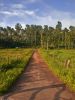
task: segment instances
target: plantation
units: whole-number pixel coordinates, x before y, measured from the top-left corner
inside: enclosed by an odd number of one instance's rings
[[[75,91],[75,50],[48,50],[48,51],[44,49],[40,49],[39,51],[42,56],[48,65],[50,70],[54,71],[52,72],[56,74],[54,75],[57,75],[60,79],[61,80],[72,90]],[[69,65],[67,65],[67,62],[69,59],[70,61]]]
[[[24,70],[26,65],[28,62],[32,54],[33,50],[31,49],[25,49],[21,48],[23,49],[0,49],[0,94],[4,94],[3,93],[7,92],[10,87],[16,80]]]

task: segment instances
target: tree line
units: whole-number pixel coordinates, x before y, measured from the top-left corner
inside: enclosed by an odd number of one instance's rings
[[[58,49],[56,48],[60,49],[59,48],[71,49],[75,48],[75,28],[74,26],[70,26],[69,29],[67,28],[62,29],[62,24],[59,20],[55,28],[47,25],[42,26],[40,25],[26,25],[26,27],[24,28],[21,27],[23,26],[19,23],[18,22],[15,26],[15,28],[12,28],[8,26],[6,28],[0,27],[0,48],[7,48],[22,47],[39,47],[46,48],[48,51],[49,47],[51,49]]]

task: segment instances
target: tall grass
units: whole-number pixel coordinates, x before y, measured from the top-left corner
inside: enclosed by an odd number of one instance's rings
[[[31,49],[4,49],[2,50],[1,48],[0,53],[0,94],[3,94],[8,91],[11,86],[16,80],[24,70],[26,65],[28,62],[30,57],[31,57],[33,50]]]
[[[75,50],[51,50],[45,51],[47,50],[40,49],[39,51],[44,59],[48,65],[50,70],[52,70],[54,74],[58,76],[72,91],[75,91]],[[67,69],[67,65],[65,63],[69,58],[70,60],[70,67],[69,65]]]

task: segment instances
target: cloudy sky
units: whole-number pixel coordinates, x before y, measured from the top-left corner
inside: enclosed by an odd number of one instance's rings
[[[27,24],[37,24],[44,25],[55,26],[58,20],[62,22],[64,28],[65,27],[69,27],[71,25],[75,25],[75,0],[0,0],[0,26],[6,27],[7,26],[12,26],[12,27],[17,23],[21,23],[23,27]]]

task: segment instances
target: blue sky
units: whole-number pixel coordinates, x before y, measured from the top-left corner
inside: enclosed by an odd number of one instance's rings
[[[44,25],[55,26],[58,20],[62,22],[64,28],[65,27],[69,27],[70,25],[74,25],[75,27],[75,0],[0,0],[0,26],[6,27],[7,26],[12,26],[12,27],[17,23],[21,23],[23,27],[27,24],[37,24]]]

